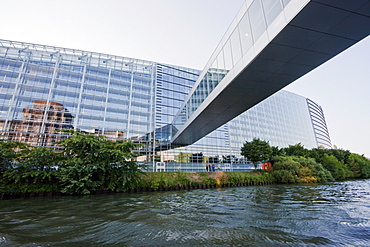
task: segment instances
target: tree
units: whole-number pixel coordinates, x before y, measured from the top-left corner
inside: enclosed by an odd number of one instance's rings
[[[292,157],[291,157],[278,156],[274,157],[274,164],[272,172],[273,177],[279,182],[286,183],[294,183],[298,182],[298,177],[300,170],[300,166],[299,162],[295,161],[294,161]]]
[[[40,171],[49,171],[55,169],[59,164],[60,159],[61,161],[61,154],[57,151],[51,148],[41,147],[29,147],[28,151],[23,153],[23,155],[19,157],[18,167],[25,167]]]
[[[370,178],[370,160],[366,158],[362,155],[352,153],[349,157],[350,162],[348,163],[348,167],[351,172],[352,172],[352,177],[357,178]]]
[[[309,157],[313,158],[318,162],[320,163],[324,155],[325,154],[326,154],[329,152],[325,149],[318,148],[314,148],[309,151]]]
[[[272,154],[272,149],[268,142],[255,138],[250,142],[245,142],[242,148],[241,149],[241,154],[253,163],[255,168],[257,168],[257,162],[270,159]]]
[[[60,163],[60,177],[62,188],[62,192],[69,193],[88,194],[92,191],[99,189],[109,189],[113,191],[124,191],[129,189],[139,182],[140,178],[140,167],[132,160],[133,156],[131,150],[137,146],[132,142],[119,141],[115,142],[106,140],[104,136],[97,136],[73,131],[65,129],[64,133],[68,133],[72,136],[59,142],[63,159]]]
[[[20,154],[16,159],[17,162],[15,166],[10,169],[7,169],[3,174],[3,182],[7,187],[7,191],[12,192],[20,193],[42,191],[52,191],[58,188],[57,168],[60,158],[60,154],[49,148],[37,147],[29,147],[23,151],[21,156]]]
[[[28,145],[23,143],[4,140],[0,140],[0,173],[3,172],[12,166],[18,157],[22,156],[25,152],[27,152]]]
[[[336,160],[343,162],[341,163],[348,164],[350,162],[350,158],[351,152],[349,150],[337,149],[328,149],[327,152],[328,155],[332,155],[338,159]]]
[[[334,179],[329,171],[322,166],[322,164],[318,163],[312,158],[300,157],[292,156],[291,158],[295,161],[299,163],[301,166],[298,183],[299,182],[314,182],[312,181],[320,182],[325,182],[334,181]],[[315,178],[313,179],[309,179],[313,177]]]
[[[321,163],[323,166],[325,168],[330,171],[335,180],[342,180],[350,176],[350,172],[348,168],[340,161],[338,161],[338,160],[335,156],[331,155],[324,154],[323,158],[321,159]]]
[[[286,156],[295,156],[300,157],[300,156],[304,157],[308,157],[309,155],[309,150],[305,148],[304,147],[301,143],[299,143],[295,145],[289,145],[289,147],[285,148],[283,148],[283,152],[284,151]]]
[[[284,154],[284,150],[279,148],[278,146],[273,146],[271,147],[272,149],[272,155],[271,155],[272,157],[277,156],[283,156]]]

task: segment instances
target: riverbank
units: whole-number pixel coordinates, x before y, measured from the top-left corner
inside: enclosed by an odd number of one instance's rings
[[[250,172],[224,172],[220,171],[214,172],[158,172],[142,173],[138,183],[133,183],[131,187],[123,192],[129,193],[144,192],[166,191],[175,190],[204,189],[223,187],[234,187],[264,185],[276,183],[276,181],[270,173],[262,170],[257,170]],[[58,189],[51,191],[33,191],[29,192],[3,191],[1,195],[3,199],[9,199],[35,197],[46,197],[73,195],[82,195],[78,194],[63,193]],[[96,189],[98,190],[93,190],[88,194],[103,194],[116,193],[118,192],[107,189]]]
[[[163,188],[173,189],[174,188],[195,188],[214,187],[237,186],[256,185],[276,182],[273,176],[268,172],[261,170],[256,170],[251,172],[224,172],[220,171],[214,172],[186,172],[152,173],[147,173],[143,174],[141,187],[156,190]]]
[[[366,163],[362,166],[356,166],[352,163],[345,165],[324,154],[331,162],[322,164],[317,162],[312,158],[289,156],[274,156],[273,165],[271,171],[261,170],[254,170],[250,172],[225,172],[221,171],[213,172],[142,172],[140,168],[135,162],[127,161],[114,165],[104,163],[95,165],[90,164],[86,165],[76,164],[69,160],[65,160],[65,165],[58,169],[47,169],[43,166],[39,169],[25,165],[14,168],[10,168],[3,172],[0,181],[0,198],[8,199],[21,197],[57,195],[79,195],[124,192],[170,190],[205,188],[254,185],[276,183],[284,184],[311,183],[322,183],[370,177],[370,163]],[[330,166],[335,164],[339,166]]]
[[[57,148],[32,147],[25,144],[0,140],[1,159],[0,170],[0,198],[21,197],[35,195],[81,195],[98,193],[121,192],[146,190],[151,191],[182,188],[205,187],[216,187],[246,185],[269,183],[293,184],[300,183],[323,183],[358,178],[370,178],[370,160],[362,156],[342,150],[331,150],[317,149],[307,150],[298,144],[284,149],[276,150],[276,154],[270,159],[272,165],[270,171],[256,170],[249,172],[191,172],[142,172],[147,168],[135,161],[135,156],[132,152],[136,147],[134,143],[121,141],[113,142],[104,139],[104,138],[67,130],[65,134],[72,135],[67,139],[59,142]],[[198,166],[206,165],[199,162]]]

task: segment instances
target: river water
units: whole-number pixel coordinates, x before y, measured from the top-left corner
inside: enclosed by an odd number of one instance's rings
[[[157,246],[332,246],[370,246],[370,180],[358,180],[317,185],[274,185],[209,189],[185,191],[173,191],[130,194],[108,194],[77,197],[46,197],[6,200],[0,201],[0,246]]]

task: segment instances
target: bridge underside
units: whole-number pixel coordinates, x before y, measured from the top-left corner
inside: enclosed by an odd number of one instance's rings
[[[327,0],[310,1],[254,59],[220,91],[209,95],[213,99],[207,99],[189,120],[179,131],[172,140],[172,144],[188,145],[193,143],[286,86],[366,37],[370,34],[370,1],[349,1]]]

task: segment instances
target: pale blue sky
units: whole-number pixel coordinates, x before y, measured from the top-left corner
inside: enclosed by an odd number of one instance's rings
[[[4,39],[71,48],[124,56],[194,68],[202,69],[237,12],[244,0],[58,0],[0,0],[1,7],[0,24],[0,39]],[[370,36],[362,41],[290,85],[285,89],[312,99],[323,107],[332,142],[336,146],[370,157]]]

